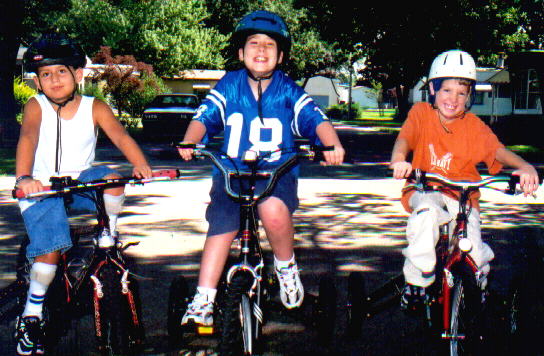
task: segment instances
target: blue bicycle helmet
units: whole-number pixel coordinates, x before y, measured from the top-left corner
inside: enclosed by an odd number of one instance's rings
[[[75,42],[70,38],[63,34],[52,32],[47,32],[31,43],[23,57],[24,69],[28,72],[32,72],[36,73],[38,68],[44,66],[60,64],[76,68],[81,68],[85,67],[86,61],[86,56],[80,45]]]
[[[269,11],[263,10],[257,10],[243,17],[237,25],[233,34],[233,41],[237,49],[243,47],[248,36],[259,33],[265,34],[275,39],[284,55],[284,59],[288,59],[288,55],[291,45],[291,38],[287,26],[282,18],[278,15]]]

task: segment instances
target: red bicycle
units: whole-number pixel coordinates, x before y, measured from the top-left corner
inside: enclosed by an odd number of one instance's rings
[[[481,326],[486,298],[486,291],[480,287],[480,271],[469,253],[473,245],[467,235],[468,217],[472,208],[470,201],[471,195],[483,187],[500,191],[506,194],[516,194],[516,185],[519,181],[519,176],[492,176],[476,182],[454,181],[436,174],[416,170],[412,177],[412,183],[408,184],[405,189],[414,189],[418,191],[438,191],[446,193],[454,192],[459,201],[459,211],[451,234],[447,224],[440,226],[439,240],[436,246],[437,263],[435,268],[437,280],[428,288],[429,300],[423,308],[424,319],[431,330],[438,330],[441,339],[447,342],[450,355],[478,354],[477,350],[484,336]],[[402,275],[397,276],[373,293],[366,295],[364,285],[364,278],[361,273],[355,272],[348,277],[348,331],[354,334],[359,332],[363,319],[371,316],[386,308],[393,302],[397,305],[404,285],[404,279]],[[493,188],[492,183],[507,182],[509,186],[505,189]]]
[[[74,194],[85,196],[95,202],[97,225],[87,225],[82,229],[72,231],[73,247],[63,254],[55,277],[48,291],[44,308],[44,313],[46,320],[44,345],[48,354],[73,355],[83,354],[80,343],[85,336],[80,331],[80,318],[91,313],[93,317],[93,325],[99,351],[104,355],[125,355],[134,354],[143,343],[144,333],[141,317],[141,308],[137,284],[126,258],[123,253],[127,248],[138,243],[129,243],[124,245],[114,236],[115,243],[111,247],[103,248],[98,246],[98,237],[105,233],[109,234],[109,220],[105,210],[103,195],[104,189],[117,186],[141,184],[158,181],[170,180],[179,176],[179,171],[175,170],[156,171],[153,178],[145,179],[127,177],[80,182],[69,177],[52,178],[52,185],[43,191],[25,196],[20,190],[13,190],[13,198],[33,198],[46,199],[52,197],[61,197],[68,203]],[[29,267],[24,256],[28,240],[27,236],[23,241],[19,254],[21,265],[18,269],[17,279],[0,294],[0,306],[15,300],[9,312],[0,313],[0,318],[20,312],[26,299]]]

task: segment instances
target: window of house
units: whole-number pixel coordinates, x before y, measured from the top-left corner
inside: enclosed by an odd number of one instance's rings
[[[521,80],[517,83],[518,87],[515,91],[514,101],[514,105],[515,109],[537,109],[538,105],[539,98],[540,92],[540,85],[537,76],[537,72],[533,69],[529,69],[519,74]]]
[[[484,92],[478,91],[475,93],[474,104],[475,105],[483,105],[484,97]]]

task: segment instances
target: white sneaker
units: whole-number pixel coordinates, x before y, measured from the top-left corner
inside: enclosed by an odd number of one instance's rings
[[[206,295],[197,292],[193,298],[192,302],[188,306],[187,310],[182,319],[181,325],[186,325],[191,319],[194,323],[206,326],[210,326],[213,325],[213,312],[214,306],[213,302],[209,301]]]
[[[292,263],[283,268],[278,268],[275,262],[275,270],[280,286],[280,298],[284,306],[288,309],[298,307],[302,304],[304,297],[304,289],[300,279],[297,263]]]

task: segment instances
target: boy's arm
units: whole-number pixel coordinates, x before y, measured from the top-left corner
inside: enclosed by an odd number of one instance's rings
[[[324,151],[323,153],[325,160],[324,165],[340,165],[344,159],[345,151],[341,143],[335,130],[329,121],[324,121],[318,125],[316,129],[316,133],[319,138],[321,142],[324,146],[332,146],[335,148],[331,151]]]
[[[152,171],[143,153],[136,142],[132,138],[121,124],[115,117],[110,107],[102,101],[95,99],[93,103],[93,117],[97,125],[100,126],[116,147],[124,154],[127,159],[133,166],[133,175],[139,178],[152,178]]]
[[[31,98],[25,106],[22,124],[16,152],[16,184],[25,194],[25,195],[43,190],[43,186],[41,182],[32,178],[32,173],[36,148],[38,144],[41,121],[41,109],[36,99]]]
[[[206,126],[201,122],[197,120],[191,120],[183,139],[182,143],[189,144],[195,144],[200,143],[202,139],[206,133]],[[183,159],[187,161],[192,159],[193,153],[193,149],[178,149],[179,154]]]
[[[391,157],[390,168],[393,169],[393,178],[400,179],[408,177],[412,171],[412,167],[411,163],[406,160],[410,150],[408,142],[405,138],[397,137],[393,149]]]
[[[536,169],[522,158],[513,152],[503,147],[497,148],[496,156],[496,160],[505,166],[517,169],[511,174],[520,176],[520,183],[525,195],[531,194],[539,188],[539,178]]]

